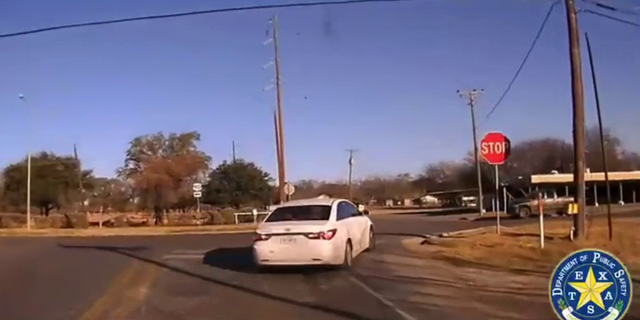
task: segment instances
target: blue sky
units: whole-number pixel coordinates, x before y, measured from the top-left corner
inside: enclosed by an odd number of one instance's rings
[[[101,26],[0,39],[0,166],[23,158],[28,149],[71,153],[75,142],[86,166],[93,168],[98,175],[111,176],[123,162],[127,143],[136,136],[156,132],[201,131],[201,148],[210,154],[216,163],[231,157],[231,141],[235,139],[238,156],[254,161],[268,171],[276,172],[272,112],[275,105],[275,91],[263,91],[273,77],[273,70],[261,68],[274,57],[271,48],[262,45],[269,18],[277,13],[280,21],[282,71],[288,179],[343,179],[347,172],[347,148],[358,148],[354,175],[361,177],[375,174],[418,173],[427,163],[461,158],[472,146],[469,110],[455,92],[459,89],[485,88],[477,109],[480,133],[500,129],[514,141],[541,136],[571,137],[571,96],[565,13],[562,4],[556,7],[534,52],[506,99],[486,123],[483,119],[502,93],[520,63],[552,1],[541,0],[511,0],[471,1],[418,0],[413,2],[284,9],[219,14]],[[598,74],[605,121],[629,148],[640,152],[640,95],[640,29],[582,13],[579,17],[581,31],[590,33]],[[264,1],[144,0],[88,1],[0,0],[0,34],[53,25],[124,17],[268,3]],[[588,124],[596,122],[586,50],[582,50]],[[633,1],[617,0],[610,3],[631,9]],[[17,99],[20,92],[28,98],[28,108]],[[594,7],[579,1],[580,7]],[[295,2],[271,0],[276,3]]]

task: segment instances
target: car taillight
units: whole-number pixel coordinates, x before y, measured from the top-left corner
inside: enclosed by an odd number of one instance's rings
[[[253,240],[256,241],[265,241],[271,238],[271,235],[265,234],[256,233],[255,235],[254,233]]]
[[[315,239],[330,240],[334,237],[337,232],[337,229],[330,229],[332,230],[323,231],[316,233],[312,233],[305,235],[310,239]]]

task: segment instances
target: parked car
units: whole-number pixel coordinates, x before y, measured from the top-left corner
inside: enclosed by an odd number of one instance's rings
[[[286,202],[272,211],[258,227],[254,236],[253,253],[255,263],[260,267],[278,265],[330,265],[341,266],[347,269],[351,267],[355,257],[363,251],[375,249],[375,236],[373,223],[365,213],[358,210],[357,206],[345,199],[319,198]]]
[[[547,213],[564,214],[569,204],[573,202],[573,197],[558,196],[554,189],[541,189],[541,190],[532,192],[522,197],[512,199],[509,204],[507,212],[511,217],[525,218],[529,217],[533,213],[538,214],[539,210],[539,205],[538,194],[542,195],[543,212]]]

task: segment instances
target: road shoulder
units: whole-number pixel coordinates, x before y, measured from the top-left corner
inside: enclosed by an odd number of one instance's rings
[[[165,236],[191,234],[221,234],[244,233],[255,231],[256,225],[215,225],[213,226],[171,226],[149,227],[106,228],[70,229],[35,229],[29,230],[21,228],[19,229],[0,229],[0,237],[102,237],[125,236]]]

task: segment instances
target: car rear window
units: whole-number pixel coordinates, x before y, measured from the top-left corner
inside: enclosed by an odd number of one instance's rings
[[[312,206],[294,206],[278,208],[271,213],[265,221],[268,222],[295,221],[324,221],[329,219],[331,210],[331,206],[323,205],[316,205]]]

